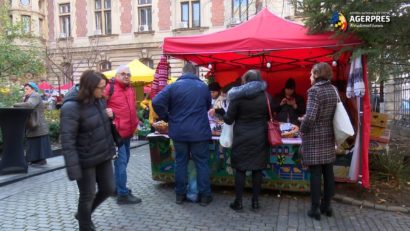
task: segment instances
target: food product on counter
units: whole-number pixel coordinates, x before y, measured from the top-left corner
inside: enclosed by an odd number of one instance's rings
[[[298,136],[299,127],[296,125],[289,123],[282,123],[280,124],[281,136],[284,138],[293,138]]]
[[[159,133],[166,134],[168,133],[168,123],[162,120],[160,121],[154,122],[152,126],[154,127],[155,131]]]

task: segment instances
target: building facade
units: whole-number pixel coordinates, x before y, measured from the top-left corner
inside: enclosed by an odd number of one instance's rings
[[[165,37],[173,36],[194,35],[215,32],[237,25],[249,19],[262,9],[266,7],[279,16],[292,19],[295,14],[295,9],[289,0],[11,0],[13,18],[20,17],[24,20],[31,22],[30,30],[46,40],[48,61],[49,78],[52,82],[58,75],[63,83],[70,81],[70,75],[76,81],[84,69],[92,68],[102,71],[110,70],[137,58],[148,66],[155,68],[162,53],[161,45]],[[184,61],[180,60],[170,59],[172,75],[178,76]]]

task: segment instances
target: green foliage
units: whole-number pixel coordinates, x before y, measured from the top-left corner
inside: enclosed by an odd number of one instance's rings
[[[45,118],[49,125],[49,135],[52,143],[57,143],[59,142],[60,130],[60,110],[46,110],[45,113]]]
[[[33,38],[30,33],[23,33],[23,24],[20,22],[16,22],[12,23],[9,18],[8,8],[6,4],[6,7],[1,7],[0,12],[0,77],[7,77],[11,75],[21,76],[26,73],[39,74],[43,73],[45,69],[41,57],[42,51],[38,39]],[[0,83],[4,83],[4,80],[0,80]]]
[[[0,107],[12,107],[14,103],[21,102],[24,94],[22,90],[22,87],[18,85],[12,85],[8,87],[6,86],[1,86],[1,82],[0,84]]]
[[[374,154],[370,155],[370,169],[373,170],[372,174],[379,178],[381,178],[387,181],[394,181],[399,184],[403,182],[409,178],[410,168],[410,162],[407,155],[408,145],[405,147],[398,146],[400,145],[391,144],[389,149],[387,153],[383,154]]]
[[[389,12],[390,16],[391,22],[387,23],[383,23],[383,28],[361,27],[349,27],[347,32],[352,32],[365,42],[355,53],[366,54],[368,57],[369,80],[385,80],[391,75],[396,76],[399,74],[410,72],[410,28],[405,22],[410,22],[410,6],[407,1],[346,1],[348,0],[340,1],[332,0],[328,1],[310,0],[299,1],[293,0],[294,4],[298,4],[297,7],[303,9],[303,15],[305,19],[305,24],[309,29],[311,33],[315,33],[327,31],[335,31],[331,25],[331,16],[334,11],[341,12],[346,18],[349,23],[350,12]],[[338,32],[339,35],[345,32]]]

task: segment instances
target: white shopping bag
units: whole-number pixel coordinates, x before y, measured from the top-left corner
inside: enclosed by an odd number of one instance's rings
[[[230,148],[232,146],[233,136],[233,126],[234,124],[229,125],[225,123],[224,123],[222,127],[222,131],[220,136],[220,140],[219,141],[221,146],[226,148]]]
[[[336,144],[339,145],[343,143],[347,138],[354,135],[354,130],[349,117],[342,103],[338,94],[337,90],[335,89],[338,98],[338,102],[336,108],[336,109],[333,120],[333,125]]]

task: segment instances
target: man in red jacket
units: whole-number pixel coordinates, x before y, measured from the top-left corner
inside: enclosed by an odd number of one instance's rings
[[[130,156],[130,141],[134,134],[138,123],[138,119],[136,114],[135,95],[133,88],[130,85],[130,76],[131,78],[129,67],[125,66],[121,66],[117,69],[114,81],[115,82],[107,84],[105,92],[108,97],[107,104],[107,108],[111,108],[114,114],[114,121],[116,128],[123,140],[123,144],[118,147],[118,158],[114,161],[116,182],[117,202],[119,204],[136,204],[141,202],[141,199],[131,194],[131,190],[127,186],[127,173],[126,171]]]

